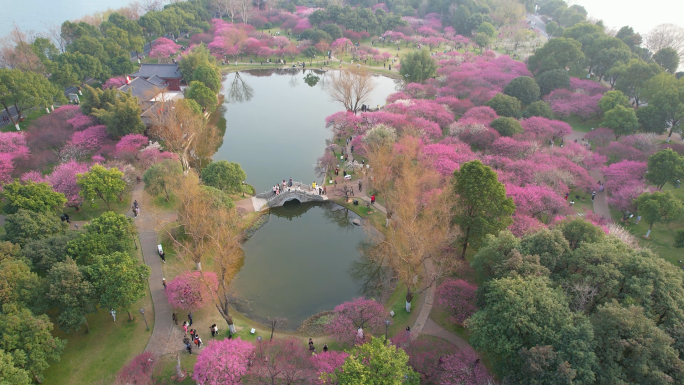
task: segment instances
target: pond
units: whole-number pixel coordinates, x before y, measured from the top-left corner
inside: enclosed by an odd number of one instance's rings
[[[369,279],[365,273],[366,259],[360,256],[366,237],[364,229],[353,224],[352,220],[359,217],[349,210],[333,203],[299,203],[292,200],[282,207],[271,210],[268,222],[243,245],[245,255],[244,266],[231,284],[231,289],[237,300],[236,305],[238,310],[253,319],[265,322],[267,317],[285,317],[289,321],[284,327],[293,331],[307,318],[322,311],[331,310],[337,305],[356,297],[372,294],[373,286],[365,284]]]
[[[237,309],[252,319],[263,322],[269,317],[284,317],[288,319],[285,329],[295,330],[307,318],[322,311],[331,310],[340,303],[371,293],[382,279],[378,269],[368,269],[369,261],[361,252],[367,237],[363,229],[351,223],[358,215],[334,203],[320,204],[295,202],[289,202],[283,207],[271,210],[268,222],[243,245],[244,265],[231,284]],[[310,183],[316,180],[314,166],[332,135],[325,125],[325,117],[343,109],[342,105],[331,101],[324,88],[326,77],[325,73],[290,69],[247,71],[228,75],[223,87],[226,128],[223,143],[214,156],[213,160],[226,160],[240,163],[247,173],[247,181],[259,192],[269,190],[274,183],[291,177],[296,181]],[[377,84],[368,104],[372,106],[385,104],[386,97],[395,91],[395,80],[379,76],[374,78]],[[316,84],[310,80],[315,75],[319,78]]]
[[[325,127],[325,117],[343,109],[342,104],[331,101],[324,88],[326,77],[324,73],[318,73],[319,82],[311,87],[304,80],[305,75],[301,69],[281,70],[259,70],[228,74],[223,84],[222,94],[227,98],[224,104],[227,126],[223,144],[213,156],[213,160],[226,160],[240,163],[247,174],[247,182],[256,188],[256,192],[264,192],[283,179],[303,182],[309,184],[316,180],[314,165],[325,149],[326,140],[332,137],[331,131]],[[384,105],[386,97],[395,92],[395,80],[377,75],[375,81],[377,86],[369,98],[369,106]]]

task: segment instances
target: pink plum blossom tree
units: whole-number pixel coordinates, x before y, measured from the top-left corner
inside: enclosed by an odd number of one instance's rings
[[[71,124],[75,130],[79,131],[97,124],[97,119],[91,116],[85,115],[79,113],[71,118],[67,120],[67,123]]]
[[[561,138],[571,133],[572,129],[570,125],[562,121],[552,120],[541,117],[531,117],[520,122],[526,135],[534,135],[529,139],[537,139],[545,141],[548,140]]]
[[[293,384],[302,382],[309,378],[308,373],[312,367],[311,357],[305,345],[300,340],[295,337],[288,337],[290,338],[276,339],[266,342],[259,343],[255,350],[256,355],[253,362],[249,376],[258,381],[262,381],[266,380],[269,383],[274,384],[280,381],[287,384]]]
[[[115,147],[115,156],[120,157],[130,157],[134,156],[138,153],[140,149],[148,144],[149,140],[146,136],[138,134],[129,134],[122,137]]]
[[[437,288],[437,302],[439,307],[448,313],[450,322],[460,325],[478,309],[475,307],[477,286],[463,280],[455,280],[448,278]]]
[[[207,345],[199,354],[196,361],[192,378],[200,385],[233,385],[241,383],[242,377],[248,373],[249,369],[249,361],[254,351],[254,346],[249,342],[241,340],[239,337],[234,339],[214,340],[210,341]]]
[[[325,326],[326,333],[331,334],[341,345],[350,346],[357,342],[363,342],[360,338],[359,329],[363,330],[362,334],[365,340],[368,334],[381,333],[384,329],[384,320],[386,316],[384,307],[376,301],[362,298],[357,298],[353,300],[339,305],[334,310],[332,317]]]
[[[172,55],[176,53],[181,47],[173,41],[165,37],[161,37],[152,43],[152,49],[149,56],[155,58],[167,58]]]
[[[215,291],[218,287],[218,281],[215,273],[209,272],[202,274],[199,272],[184,272],[176,277],[167,284],[167,288],[165,292],[171,305],[175,308],[179,308],[185,310],[194,311],[200,309],[211,301],[211,297],[207,284],[213,286]],[[202,277],[206,284],[201,281]]]
[[[103,90],[104,89],[113,88],[118,88],[122,87],[125,83],[125,79],[122,77],[113,77],[109,79],[102,85]]]
[[[51,174],[47,177],[47,181],[51,184],[53,188],[56,192],[60,192],[64,194],[67,200],[66,207],[73,207],[77,209],[82,205],[82,198],[80,194],[80,188],[77,183],[76,175],[87,172],[89,168],[87,164],[70,161],[56,166]]]
[[[447,356],[441,358],[438,385],[478,385],[490,383],[493,379],[487,371],[485,366],[480,360],[475,351],[471,349],[463,349],[454,354]]]
[[[348,353],[341,351],[331,351],[316,354],[316,355],[310,357],[313,368],[316,372],[316,378],[320,379],[323,374],[332,374],[335,370],[343,365],[348,355]],[[319,385],[327,384],[328,383],[322,380],[315,382]]]

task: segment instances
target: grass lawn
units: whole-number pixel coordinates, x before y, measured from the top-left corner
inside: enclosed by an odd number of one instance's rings
[[[622,225],[636,237],[640,245],[653,251],[668,261],[680,267],[683,265],[677,260],[684,260],[684,251],[674,247],[674,237],[677,230],[684,228],[684,221],[676,222],[669,224],[655,224],[648,239],[644,238],[649,226],[643,219],[639,224],[635,224],[636,217],[633,218],[626,224],[621,221],[622,217],[622,213],[617,210],[611,209],[611,214],[614,221]],[[684,188],[675,189],[669,183],[663,188],[663,192],[669,191],[674,194],[677,198],[684,199]]]
[[[108,211],[107,206],[99,197],[96,201],[98,208],[92,208],[90,204],[85,202],[77,212],[75,208],[66,208],[62,211],[69,215],[71,221],[87,221],[100,216],[103,212]],[[123,200],[117,200],[110,203],[113,212],[120,214],[126,214],[130,209],[129,204],[131,201],[132,191],[129,189],[123,193]]]
[[[90,333],[84,334],[85,328],[67,333],[56,329],[54,335],[68,341],[60,360],[45,371],[45,384],[91,384],[109,380],[129,361],[138,354],[142,353],[151,335],[154,325],[154,310],[148,290],[145,297],[132,305],[133,322],[129,322],[127,313],[121,310],[117,312],[117,319],[115,323],[106,309],[101,309],[98,313],[88,316],[90,328]],[[136,309],[145,308],[146,312],[145,316],[151,331],[146,330],[145,323]],[[138,248],[137,253],[138,258],[142,259],[141,253]]]
[[[26,111],[21,112],[26,115],[26,119],[19,123],[21,131],[25,131],[32,122],[36,119],[47,114],[45,109],[39,107],[32,110]],[[17,132],[15,127],[10,120],[10,124],[3,126],[0,131],[5,132]]]
[[[578,214],[580,213],[593,212],[593,203],[591,200],[591,195],[586,195],[583,191],[571,190],[569,195],[568,201],[574,201],[575,203],[571,208],[574,213]],[[577,196],[581,197],[578,199],[575,197]],[[586,196],[584,200],[582,198]]]
[[[590,119],[586,121],[582,121],[579,117],[574,115],[562,120],[567,123],[572,127],[573,131],[586,132],[590,132],[592,128],[598,128],[601,121],[600,119]]]

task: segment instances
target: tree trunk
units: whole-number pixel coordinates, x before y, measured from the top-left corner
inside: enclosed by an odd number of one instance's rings
[[[466,250],[468,245],[468,241],[470,229],[469,227],[466,232],[465,239],[464,237],[462,252],[461,256],[464,261],[465,259]]]
[[[196,262],[196,269],[197,271],[201,271],[202,270],[201,267],[201,262]]]
[[[133,319],[132,315],[130,311],[130,310],[127,310],[128,315],[130,323],[131,321],[132,323]]]
[[[407,288],[407,293],[405,298],[406,300],[405,308],[408,313],[410,313],[411,309],[411,302],[413,298],[413,295],[411,291],[410,287]]]
[[[180,378],[184,378],[185,376],[183,373],[181,368],[180,353],[177,353],[176,358],[177,358],[176,369],[177,377]]]
[[[87,321],[84,324],[86,328],[86,333],[87,335],[90,331],[89,325]]]

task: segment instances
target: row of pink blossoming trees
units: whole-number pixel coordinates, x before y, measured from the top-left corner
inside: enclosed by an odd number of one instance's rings
[[[78,106],[66,105],[57,109],[52,113],[38,119],[28,128],[27,132],[16,132],[0,133],[0,181],[5,184],[17,178],[22,181],[47,182],[55,191],[63,193],[67,199],[67,207],[80,208],[83,202],[79,193],[80,189],[76,183],[76,175],[88,171],[91,165],[100,164],[110,167],[116,167],[124,173],[124,177],[129,183],[134,181],[146,167],[165,159],[174,159],[175,155],[161,150],[157,144],[151,144],[146,136],[135,134],[127,135],[117,140],[107,136],[105,126],[100,124],[94,117],[82,115]],[[51,169],[49,173],[44,172]]]

